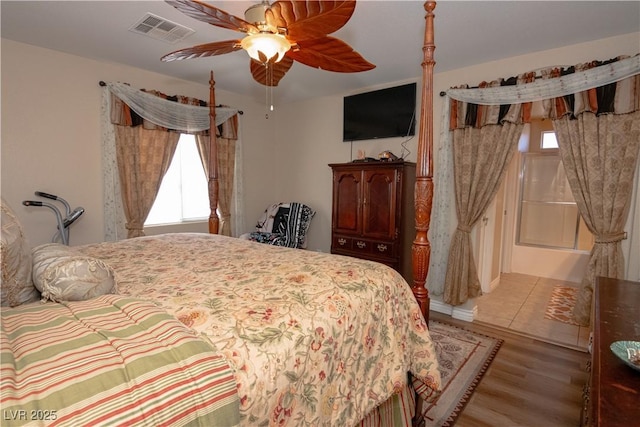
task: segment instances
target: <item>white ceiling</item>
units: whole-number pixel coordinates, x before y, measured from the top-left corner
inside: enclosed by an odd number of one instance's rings
[[[248,55],[242,51],[214,57],[162,63],[159,59],[168,52],[203,43],[242,38],[241,33],[208,25],[186,16],[162,1],[11,1],[1,0],[1,37],[17,41],[99,60],[123,64],[207,85],[211,69],[215,74],[216,88],[250,96],[261,102],[265,96],[265,87],[255,82],[250,75]],[[436,73],[475,64],[608,37],[640,31],[640,1],[443,1],[437,4],[435,12]],[[345,26],[333,35],[345,41],[377,67],[373,71],[351,74],[335,73],[313,69],[296,62],[276,89],[278,102],[283,103],[339,93],[356,92],[362,88],[379,86],[420,76],[425,14],[422,1],[384,1],[366,0],[358,2],[353,17]],[[172,44],[128,31],[147,11],[197,31],[185,40]],[[243,19],[245,9],[258,1],[211,1],[213,5]],[[570,64],[540,64],[545,65],[574,65]]]

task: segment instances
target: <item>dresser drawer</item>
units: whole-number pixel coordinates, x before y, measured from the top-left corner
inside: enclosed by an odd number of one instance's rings
[[[391,256],[392,257],[397,257],[397,243],[383,242],[372,242],[371,249],[372,253],[380,256],[387,257]]]
[[[355,252],[362,254],[367,254],[372,253],[373,244],[374,243],[365,239],[354,238],[353,241],[352,250]]]
[[[375,257],[380,258],[396,258],[398,255],[397,243],[393,242],[376,240],[358,239],[353,239],[353,244],[352,251],[364,254],[370,254]]]
[[[333,250],[350,251],[352,247],[353,243],[353,239],[351,237],[339,236],[333,236],[332,243],[332,248]]]
[[[361,256],[369,258],[371,256],[378,258],[397,258],[398,254],[398,243],[396,242],[383,241],[356,237],[351,237],[343,235],[334,235],[332,239],[332,250],[342,252],[346,251],[349,252],[355,256]]]

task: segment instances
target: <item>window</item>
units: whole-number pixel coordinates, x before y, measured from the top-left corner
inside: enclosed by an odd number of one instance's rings
[[[182,134],[169,168],[162,181],[158,194],[151,210],[145,222],[145,226],[154,225],[179,223],[188,221],[203,220],[207,219],[210,215],[207,179],[200,158],[193,135]]]
[[[541,134],[541,147],[543,150],[548,149],[555,149],[559,148],[555,132],[551,131],[543,131]]]
[[[521,177],[517,243],[523,245],[590,251],[593,244],[593,237],[586,227],[579,213],[568,182],[559,153],[556,136],[549,121],[540,121],[531,125],[531,140],[540,139],[540,145],[523,154]]]

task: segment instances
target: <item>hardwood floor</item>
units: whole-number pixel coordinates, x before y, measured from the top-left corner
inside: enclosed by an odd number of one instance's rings
[[[456,427],[548,427],[579,426],[582,407],[582,391],[588,379],[586,368],[589,357],[587,353],[555,345],[482,324],[471,323],[454,319],[449,316],[432,311],[430,315],[432,319],[453,324],[472,331],[500,338],[504,341],[494,360],[480,382],[456,423]]]

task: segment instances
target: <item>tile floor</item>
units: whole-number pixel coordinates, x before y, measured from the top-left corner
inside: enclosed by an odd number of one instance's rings
[[[499,285],[491,292],[479,297],[477,304],[478,312],[474,321],[502,328],[529,336],[535,337],[547,342],[585,351],[588,345],[589,335],[589,328],[569,324],[544,318],[545,309],[555,285],[572,286],[578,287],[579,284],[552,279],[531,276],[515,273],[501,274]]]

